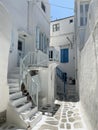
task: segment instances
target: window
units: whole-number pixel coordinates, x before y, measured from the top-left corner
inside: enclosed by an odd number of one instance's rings
[[[18,50],[21,51],[22,51],[22,41],[19,40],[18,43]]]
[[[73,23],[73,19],[71,19],[70,18],[69,23]]]
[[[39,31],[40,30],[38,26],[36,28],[36,48],[39,49],[39,44],[40,44],[39,42],[40,38],[39,40],[40,36]]]
[[[49,59],[52,60],[53,58],[53,51],[51,51],[53,50],[49,51]]]
[[[60,24],[59,23],[57,24],[53,24],[53,32],[61,30],[60,29]]]
[[[44,12],[46,12],[46,8],[43,2],[41,2],[41,7]]]
[[[61,52],[60,57],[60,59],[61,63],[68,63],[69,61],[69,50],[67,49],[61,49],[60,54]]]
[[[87,23],[87,16],[89,7],[89,3],[87,2],[81,2],[80,5],[80,26],[85,26]]]

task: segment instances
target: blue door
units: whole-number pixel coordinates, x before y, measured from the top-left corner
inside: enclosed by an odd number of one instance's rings
[[[61,49],[61,51],[60,58],[61,56],[60,60],[61,58],[61,63],[68,63],[69,61],[69,49]]]

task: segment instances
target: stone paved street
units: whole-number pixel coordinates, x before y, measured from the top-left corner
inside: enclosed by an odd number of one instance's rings
[[[53,117],[45,116],[43,114],[42,120],[31,130],[87,130],[85,124],[84,124],[82,115],[80,111],[79,102],[75,103],[69,102],[60,102],[62,101],[58,102],[60,101],[57,102],[61,105],[60,107],[56,113]]]

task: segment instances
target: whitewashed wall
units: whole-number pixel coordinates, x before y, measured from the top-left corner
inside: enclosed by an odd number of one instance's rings
[[[18,52],[17,48],[18,44],[18,40],[19,36],[22,36],[23,39],[24,38],[25,42],[24,56],[30,51],[35,51],[36,49],[36,26],[39,26],[42,32],[46,34],[46,35],[49,40],[49,36],[50,30],[49,32],[49,27],[50,21],[49,23],[50,17],[50,7],[49,5],[45,3],[46,9],[46,13],[42,10],[41,5],[41,1],[31,1],[29,2],[29,6],[28,8],[28,4],[27,0],[19,0],[15,1],[11,0],[7,1],[8,0],[2,0],[0,1],[4,4],[11,16],[12,21],[13,25],[11,26],[13,26],[11,34],[11,42],[10,47],[11,49],[9,57],[9,71],[13,69],[16,65],[17,67]],[[23,34],[26,33],[28,37],[23,37]],[[48,0],[46,1],[43,0],[43,2],[48,2]],[[22,32],[23,30],[24,32]]]
[[[96,0],[92,0],[90,3],[89,14],[87,26],[86,31],[86,42],[84,42],[84,46],[81,52],[78,53],[81,55],[77,57],[80,59],[77,59],[78,63],[78,69],[79,87],[80,99],[81,107],[85,114],[84,113],[84,118],[86,123],[88,127],[88,129],[93,130],[98,128],[98,93],[98,5],[98,1]],[[90,31],[88,27],[91,27],[91,29]],[[79,44],[79,41],[78,40],[77,45]],[[76,38],[79,39],[79,38],[81,37]],[[79,52],[79,47],[78,50]],[[80,0],[82,1],[84,0]],[[79,29],[78,27],[77,29]]]
[[[58,64],[56,63],[50,63],[48,69],[49,67],[49,72],[48,76],[49,74],[48,79],[48,103],[52,105],[53,105],[54,102],[56,97],[56,85],[57,87],[56,78],[56,68]]]
[[[48,68],[43,68],[39,70],[39,74],[41,85],[41,90],[39,94],[39,105],[42,106],[46,105],[48,100],[48,95],[47,97],[48,93]]]
[[[9,90],[8,92],[7,77],[8,61],[8,59],[9,51],[11,39],[11,21],[10,16],[6,9],[2,4],[0,1],[0,112],[1,112],[7,109],[7,106],[9,98],[8,94]]]
[[[90,123],[92,127],[92,130],[97,129],[98,127],[98,113],[97,115],[98,111],[98,65],[97,60],[96,49],[95,44],[98,44],[98,40],[97,43],[95,43],[93,38],[94,37],[90,36],[86,44],[81,53],[81,57],[80,74],[79,79],[80,97],[82,106],[85,111],[86,115],[87,116]],[[98,52],[98,49],[97,50]]]
[[[56,48],[59,52],[59,65],[65,73],[66,71],[68,75],[68,77],[72,77],[75,78],[75,52],[74,37],[74,17],[72,17],[74,16],[70,17],[59,20],[52,21],[50,27],[50,46],[52,46]],[[68,48],[69,50],[69,62],[67,63],[60,63],[60,49],[64,49],[62,48]],[[59,23],[60,25],[60,30],[58,31],[53,32],[53,26],[54,24],[58,24]],[[67,38],[68,37],[72,43],[72,47],[73,46],[71,49],[71,44]],[[71,22],[70,24],[70,20],[73,20],[72,24]]]

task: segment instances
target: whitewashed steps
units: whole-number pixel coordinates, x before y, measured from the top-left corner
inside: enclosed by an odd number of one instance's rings
[[[42,118],[42,112],[37,112],[36,114],[31,116],[31,117],[24,121],[29,125],[29,127],[30,125],[32,129]]]
[[[9,74],[9,78],[18,79],[19,79],[20,75],[21,74],[15,74],[11,73],[13,74]]]
[[[29,118],[36,113],[37,113],[38,110],[37,107],[33,107],[35,108],[29,108],[23,112],[21,112],[21,115],[24,120],[28,119]]]
[[[9,85],[11,83],[19,83],[19,79],[17,79],[9,78],[8,81]]]
[[[11,88],[12,87],[19,87],[19,83],[9,83],[9,87]]]
[[[20,113],[26,110],[31,107],[32,107],[32,103],[30,102],[26,102],[28,103],[24,103],[16,107],[16,111]]]
[[[15,68],[17,69],[12,70],[12,73],[19,74],[20,73],[20,69],[19,68]]]
[[[20,88],[18,87],[14,87],[16,88],[11,88],[9,89],[9,93],[15,93],[20,91]]]
[[[26,96],[24,97],[19,98],[15,100],[14,100],[11,102],[13,106],[17,106],[22,104],[26,102],[27,102],[27,97]]]
[[[20,90],[19,92],[13,93],[9,95],[9,96],[11,100],[19,98],[23,97],[22,96],[22,92]]]
[[[9,90],[9,94],[10,100],[8,108],[8,117],[9,117],[11,122],[18,125],[20,127],[24,128],[28,128],[30,125],[30,128],[34,128],[32,127],[34,126],[40,121],[42,117],[42,113],[40,112],[38,112],[38,110],[37,106],[32,106],[32,102],[31,102],[27,100],[27,96],[23,96],[23,94],[21,90],[20,91],[19,82],[19,68],[15,68],[8,76],[9,80],[8,78]],[[11,117],[12,115],[13,112],[13,117]],[[20,128],[19,130],[21,130]]]

